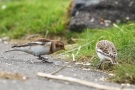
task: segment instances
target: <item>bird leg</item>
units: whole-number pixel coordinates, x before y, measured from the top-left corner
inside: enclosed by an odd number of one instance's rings
[[[107,65],[112,66],[112,62],[108,62],[110,63]]]
[[[46,60],[46,58],[42,57],[40,56],[42,55],[38,56],[38,59],[41,60]]]
[[[97,68],[100,69],[101,69],[101,67],[103,63],[103,62],[102,60],[98,66],[97,64]]]
[[[40,55],[38,57],[39,60],[42,60],[43,63],[53,63],[54,62],[49,62],[48,59],[49,58],[45,58]]]

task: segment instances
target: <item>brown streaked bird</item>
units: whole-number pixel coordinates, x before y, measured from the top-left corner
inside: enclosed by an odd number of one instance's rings
[[[31,54],[38,57],[38,59],[43,60],[43,62],[50,62],[46,60],[47,59],[43,57],[40,55],[44,55],[51,54],[57,51],[61,50],[65,50],[64,44],[60,41],[54,40],[50,40],[43,38],[39,39],[38,39],[32,42],[27,43],[22,45],[15,45],[10,48],[14,48],[11,50],[5,52],[16,51],[20,51],[25,52],[29,54]]]
[[[116,60],[117,55],[117,51],[113,43],[107,40],[102,40],[98,42],[97,41],[96,48],[96,52],[98,56],[100,59],[99,69],[100,67],[101,69],[101,64],[106,60],[110,60],[112,64],[118,64],[118,62]]]

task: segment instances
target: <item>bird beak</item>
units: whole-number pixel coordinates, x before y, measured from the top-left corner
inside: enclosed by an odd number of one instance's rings
[[[64,47],[63,50],[66,50]]]

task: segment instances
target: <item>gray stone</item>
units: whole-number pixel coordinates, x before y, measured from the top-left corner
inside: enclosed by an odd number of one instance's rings
[[[69,24],[69,30],[80,32],[87,28],[103,28],[108,27],[112,25],[112,23],[124,23],[128,21],[135,21],[135,0],[74,0],[73,7],[71,11],[71,18]]]

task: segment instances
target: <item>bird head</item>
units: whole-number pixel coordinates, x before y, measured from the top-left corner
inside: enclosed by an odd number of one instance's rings
[[[60,41],[57,41],[55,45],[56,49],[59,50],[65,50],[64,44]]]

